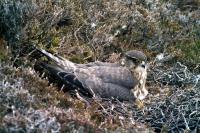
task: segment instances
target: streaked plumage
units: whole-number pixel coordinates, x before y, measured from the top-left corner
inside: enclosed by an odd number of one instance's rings
[[[116,98],[120,100],[131,101],[135,100],[135,96],[136,97],[140,98],[138,94],[143,93],[143,90],[146,90],[145,88],[146,74],[146,68],[145,64],[141,64],[139,65],[132,71],[128,68],[125,66],[123,66],[119,63],[112,63],[98,62],[100,61],[83,64],[79,64],[73,63],[70,61],[61,57],[52,55],[52,54],[42,49],[37,49],[48,58],[54,62],[55,63],[51,64],[42,63],[42,65],[50,74],[54,76],[67,86],[69,86],[75,88],[81,92],[81,93],[94,96],[98,96],[104,98]],[[145,91],[145,96],[147,95]],[[143,59],[147,59],[145,58],[143,57]],[[136,70],[138,71],[133,71]],[[143,96],[142,99],[144,98]]]

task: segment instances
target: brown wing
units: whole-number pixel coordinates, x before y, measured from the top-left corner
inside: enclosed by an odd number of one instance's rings
[[[95,70],[95,75],[101,79],[102,79],[102,81],[106,83],[110,83],[122,86],[128,89],[131,89],[136,85],[138,81],[137,80],[126,67],[96,67],[94,68]]]
[[[92,90],[93,94],[94,94],[103,98],[117,98],[118,100],[125,101],[123,100],[127,101],[131,101],[135,100],[135,98],[132,92],[128,89],[119,85],[111,83],[106,83],[101,80],[102,79],[95,78],[91,78],[89,79],[88,79],[84,82],[86,83],[88,88]]]

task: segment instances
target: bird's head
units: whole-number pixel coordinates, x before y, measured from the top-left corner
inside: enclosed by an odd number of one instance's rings
[[[124,66],[125,66],[130,69],[134,69],[143,62],[146,62],[147,61],[147,57],[146,56],[143,52],[135,50],[133,50],[126,52],[123,56],[123,57],[120,62],[121,65]]]
[[[132,90],[133,93],[136,98],[137,99],[142,100],[147,96],[148,92],[148,91],[145,86],[146,82],[147,74],[147,70],[148,66],[146,62],[147,62],[147,58],[145,54],[143,52],[136,50],[132,50],[127,52],[126,52],[121,60],[121,65],[126,67],[130,69],[133,73],[133,75],[138,81],[138,83]]]

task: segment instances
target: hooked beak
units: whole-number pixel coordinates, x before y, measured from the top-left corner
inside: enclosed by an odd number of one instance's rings
[[[140,65],[141,67],[146,68],[147,66],[147,65],[143,60],[142,63]]]
[[[140,65],[142,68],[147,69],[149,68],[149,64],[144,61],[142,61],[142,63]]]

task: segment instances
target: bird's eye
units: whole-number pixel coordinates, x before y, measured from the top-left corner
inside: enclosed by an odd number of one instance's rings
[[[145,68],[145,64],[141,64],[141,67]]]
[[[135,58],[130,58],[130,60],[134,61],[132,62],[137,62],[137,59]]]
[[[137,64],[138,62],[139,64],[139,60],[136,58],[129,57],[128,60],[132,61],[132,62]]]

